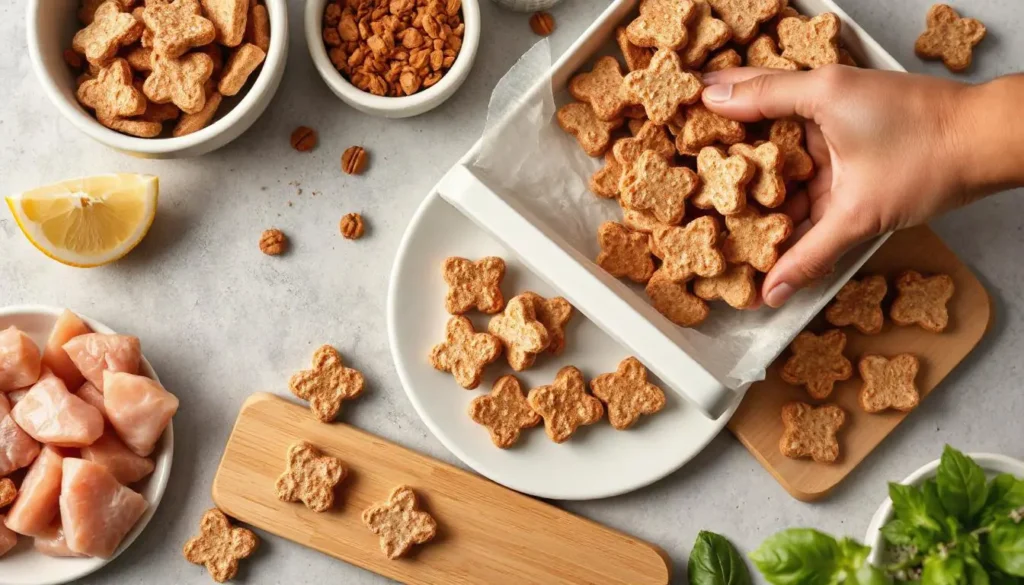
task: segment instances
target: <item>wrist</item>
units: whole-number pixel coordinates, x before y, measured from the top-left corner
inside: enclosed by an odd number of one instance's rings
[[[1024,94],[1024,76],[1018,75],[1001,78],[978,86],[964,86],[948,109],[950,113],[945,130],[948,149],[952,156],[950,167],[957,173],[956,180],[965,196],[971,199],[1014,188],[1024,186],[1024,113],[1020,109],[1021,98]]]

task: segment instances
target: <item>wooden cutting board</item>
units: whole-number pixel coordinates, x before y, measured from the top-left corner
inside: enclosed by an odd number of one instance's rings
[[[417,453],[342,423],[324,424],[315,419],[306,408],[270,394],[255,394],[244,403],[228,442],[211,490],[214,503],[225,513],[245,523],[406,584],[493,585],[501,583],[557,585],[668,585],[671,566],[664,553],[654,546],[500,486],[481,477]],[[412,487],[439,526],[435,540],[414,548],[410,557],[389,561],[381,552],[378,539],[361,523],[361,512],[372,504],[386,499],[392,488],[402,484]],[[335,509],[315,514],[301,504],[278,501],[274,483],[284,469],[288,447],[301,439],[311,443],[329,455],[342,459],[350,473],[338,488]]]
[[[837,383],[828,401],[840,405],[847,413],[847,424],[839,432],[840,460],[830,465],[782,457],[778,447],[783,429],[780,414],[783,404],[795,400],[815,403],[802,387],[789,386],[779,378],[778,370],[789,356],[788,350],[769,368],[766,380],[751,387],[728,425],[733,433],[794,498],[805,501],[813,501],[828,494],[907,416],[917,415],[892,411],[881,414],[866,414],[858,405],[858,392],[861,384],[856,363],[865,352],[887,356],[907,352],[918,356],[922,365],[916,383],[924,397],[931,392],[976,346],[988,328],[991,312],[988,293],[976,277],[937,236],[930,228],[923,226],[895,233],[864,266],[860,274],[882,274],[889,278],[889,293],[885,305],[887,321],[882,332],[874,336],[863,335],[851,327],[843,328],[848,340],[845,354],[854,365],[854,376],[848,381]],[[895,292],[894,277],[907,268],[924,273],[948,273],[955,281],[955,293],[949,304],[950,323],[945,332],[937,335],[916,327],[899,327],[888,321],[888,309]],[[820,332],[831,327],[819,315],[810,326],[811,331]]]

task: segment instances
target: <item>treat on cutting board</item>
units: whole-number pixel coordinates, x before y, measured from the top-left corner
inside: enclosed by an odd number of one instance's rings
[[[783,407],[781,415],[784,428],[779,444],[780,451],[785,457],[796,458],[809,457],[819,463],[835,463],[840,456],[840,447],[836,433],[845,425],[846,413],[842,408],[829,404],[817,407],[801,402],[792,402]]]
[[[662,410],[667,401],[663,390],[647,380],[648,371],[639,360],[631,356],[621,361],[615,372],[600,375],[590,382],[591,393],[605,404],[610,424],[617,430],[625,430],[634,425],[641,415],[652,415]]]
[[[433,347],[429,358],[432,366],[439,371],[450,372],[461,387],[474,390],[480,383],[485,366],[499,359],[503,347],[501,339],[488,332],[476,332],[471,321],[463,316],[453,316],[447,321],[444,341]]]
[[[863,383],[859,395],[859,401],[865,412],[876,413],[891,409],[902,411],[910,411],[920,403],[920,394],[914,382],[920,367],[919,358],[910,354],[901,354],[890,358],[878,355],[866,355],[861,358],[858,367]]]
[[[926,19],[926,30],[920,35],[915,44],[915,52],[921,59],[941,59],[947,68],[955,73],[967,70],[972,62],[974,48],[986,37],[987,29],[981,21],[973,18],[963,18],[951,7],[945,4],[936,4],[929,9]]]
[[[289,388],[296,397],[309,402],[310,409],[316,417],[324,423],[328,423],[334,420],[341,408],[343,401],[358,397],[364,389],[364,378],[361,372],[344,366],[340,355],[336,349],[329,345],[323,345],[315,351],[312,360],[312,368],[295,373],[289,380]]]
[[[348,474],[340,459],[325,455],[316,447],[305,441],[300,441],[290,446],[287,455],[286,470],[278,477],[275,487],[278,499],[287,502],[302,502],[306,507],[315,512],[325,512],[333,506],[335,488]]]
[[[860,332],[867,335],[874,335],[880,333],[884,324],[884,314],[882,306],[882,302],[887,294],[888,288],[885,277],[878,275],[871,275],[858,280],[854,279],[847,282],[836,295],[832,303],[825,311],[825,318],[831,324],[838,327],[852,325]]]
[[[370,531],[379,537],[381,550],[388,559],[396,559],[406,554],[414,545],[423,544],[433,539],[437,531],[437,523],[429,513],[419,509],[416,494],[409,486],[402,485],[394,488],[386,501],[374,504],[363,512],[362,521]]]
[[[789,384],[805,386],[811,397],[819,400],[827,398],[832,392],[836,382],[849,379],[853,372],[851,363],[843,354],[847,340],[845,334],[838,330],[830,330],[819,336],[807,331],[800,333],[790,345],[791,355],[780,370],[780,377]]]
[[[896,278],[897,295],[890,309],[890,316],[893,322],[902,326],[917,325],[930,332],[939,333],[946,329],[949,319],[947,305],[956,290],[952,277],[942,274],[926,277],[914,270],[908,270]]]
[[[604,416],[604,408],[601,401],[586,392],[586,387],[582,373],[574,366],[567,366],[559,370],[553,383],[530,390],[527,399],[531,408],[544,419],[545,430],[551,440],[557,443],[562,443],[568,440],[580,426],[594,424]]]
[[[504,375],[496,381],[490,393],[473,399],[468,408],[469,417],[475,422],[487,428],[494,446],[504,449],[511,447],[519,440],[522,430],[536,426],[541,423],[542,417],[531,409],[518,379],[511,375]]]
[[[191,563],[204,566],[212,579],[222,584],[235,577],[238,571],[239,561],[252,555],[258,547],[259,539],[251,530],[232,526],[226,515],[215,507],[204,513],[200,523],[200,534],[187,541],[183,548],[183,556]]]

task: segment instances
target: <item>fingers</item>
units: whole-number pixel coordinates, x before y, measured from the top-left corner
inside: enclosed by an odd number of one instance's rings
[[[765,303],[773,308],[777,308],[786,302],[792,295],[812,282],[829,274],[840,257],[851,248],[862,241],[864,237],[845,220],[843,215],[834,213],[825,215],[783,255],[765,278],[762,291]]]
[[[822,83],[822,76],[817,72],[793,72],[773,70],[738,68],[708,74],[705,78],[706,87],[702,95],[705,106],[712,111],[728,118],[744,122],[754,122],[764,119],[777,119],[796,115],[808,119],[814,119],[815,110],[828,101],[822,97],[828,85]]]

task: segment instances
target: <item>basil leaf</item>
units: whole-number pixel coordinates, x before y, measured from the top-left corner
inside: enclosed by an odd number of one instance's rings
[[[904,546],[912,544],[916,535],[914,527],[902,520],[893,520],[882,526],[880,531],[887,543],[897,546]]]
[[[745,561],[727,539],[720,535],[706,531],[700,531],[690,555],[688,565],[689,585],[750,585],[751,581]]]
[[[1006,521],[995,525],[986,538],[983,546],[986,558],[998,568],[1009,575],[1020,577],[1024,577],[1024,523],[1017,523]]]
[[[889,483],[889,496],[892,501],[896,518],[913,527],[922,528],[939,534],[943,531],[941,524],[929,514],[923,491],[915,486],[910,486],[894,483]]]
[[[1011,511],[1024,507],[1024,481],[1009,474],[999,474],[989,484],[988,496],[985,506],[981,512],[981,525],[985,526],[1006,518]]]
[[[960,526],[951,526],[951,524],[955,525],[958,521],[955,517],[950,516],[951,512],[947,511],[942,502],[939,494],[936,480],[930,478],[923,483],[922,488],[926,513],[946,530],[944,535],[948,538],[952,538],[959,530]]]
[[[965,574],[966,578],[965,583],[968,585],[991,585],[991,581],[986,570],[976,558],[972,557],[968,557],[965,562]]]
[[[842,565],[849,569],[856,569],[862,567],[865,563],[870,553],[871,549],[848,537],[839,540],[839,547],[842,557]]]
[[[952,556],[944,558],[940,556],[930,556],[925,561],[923,565],[923,571],[921,581],[921,585],[962,585],[964,578],[964,563],[962,559]]]
[[[838,543],[834,538],[812,529],[787,529],[772,536],[750,555],[753,561],[766,580],[774,585],[831,585],[840,569],[841,551]]]
[[[936,479],[941,502],[946,511],[968,525],[981,509],[985,506],[988,488],[984,472],[978,464],[960,452],[947,445],[943,452],[937,472]]]
[[[864,565],[855,571],[848,574],[843,585],[891,585],[893,580],[881,570],[871,565]]]
[[[1010,576],[998,571],[990,570],[989,574],[991,585],[1019,585],[1024,584],[1024,578]]]

